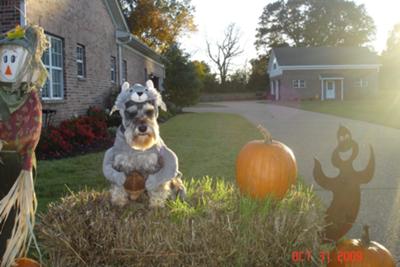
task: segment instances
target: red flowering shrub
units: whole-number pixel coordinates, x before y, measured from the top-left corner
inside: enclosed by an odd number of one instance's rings
[[[59,158],[72,152],[73,148],[71,144],[66,141],[66,140],[58,128],[51,126],[42,132],[40,140],[36,150],[39,158]]]
[[[107,114],[103,111],[99,109],[90,107],[86,116],[85,115],[63,121],[58,127],[50,127],[43,130],[40,141],[36,150],[39,158],[43,159],[50,158],[57,158],[79,154],[85,153],[90,151],[102,149],[111,146],[113,139],[108,132],[106,120],[107,120]]]

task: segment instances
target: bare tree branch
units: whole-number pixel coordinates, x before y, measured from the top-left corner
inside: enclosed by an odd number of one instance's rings
[[[243,51],[239,45],[240,37],[240,33],[235,24],[231,23],[233,24],[229,24],[224,33],[224,38],[221,42],[217,42],[215,46],[216,46],[217,52],[215,53],[212,52],[212,48],[210,43],[207,39],[206,42],[208,55],[212,62],[216,64],[218,69],[221,82],[221,84],[225,84],[230,68],[231,63],[232,59],[243,53]]]

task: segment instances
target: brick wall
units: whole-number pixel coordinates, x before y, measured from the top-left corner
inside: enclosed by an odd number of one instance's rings
[[[30,21],[43,27],[48,34],[56,35],[64,40],[64,100],[57,100],[43,101],[43,107],[58,110],[55,119],[55,123],[75,115],[80,115],[85,113],[89,106],[104,106],[106,98],[110,93],[112,88],[115,87],[115,83],[111,82],[110,65],[111,56],[117,57],[117,47],[115,39],[115,28],[104,4],[103,1],[69,0],[27,0],[27,13]],[[77,44],[81,44],[85,47],[86,57],[86,77],[83,79],[77,77],[76,48]]]
[[[162,85],[164,74],[164,68],[162,65],[147,57],[139,54],[130,48],[124,47],[122,50],[123,59],[127,61],[127,79],[130,84],[139,83],[144,84],[148,79],[150,74],[154,74],[153,75],[161,78],[159,82],[161,86]],[[161,88],[156,88],[159,89]]]
[[[20,4],[20,0],[1,0],[0,3],[0,33],[3,33],[13,28],[17,25],[20,24],[20,16],[19,12]]]

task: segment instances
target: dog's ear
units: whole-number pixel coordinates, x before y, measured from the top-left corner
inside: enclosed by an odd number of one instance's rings
[[[167,107],[163,100],[160,99],[159,104],[159,105],[161,109],[161,110],[166,111],[167,111]]]
[[[146,83],[146,87],[149,89],[155,89],[154,86],[153,82],[151,81],[153,80],[147,80]]]
[[[129,82],[125,81],[122,85],[121,88],[121,92],[123,92],[127,90],[127,88],[128,90],[130,86]]]

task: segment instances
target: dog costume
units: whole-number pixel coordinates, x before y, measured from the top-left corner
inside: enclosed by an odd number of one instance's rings
[[[117,132],[115,141],[113,147],[106,151],[103,163],[103,171],[105,176],[111,183],[111,203],[121,206],[125,205],[129,198],[134,200],[138,197],[137,193],[146,190],[149,196],[150,206],[155,207],[160,207],[164,206],[165,200],[169,198],[174,198],[177,196],[184,197],[185,192],[185,188],[180,178],[181,174],[178,169],[178,159],[174,152],[165,145],[159,134],[159,130],[157,119],[159,111],[158,108],[166,110],[165,104],[162,100],[161,96],[154,87],[152,82],[148,81],[145,87],[137,83],[131,87],[126,81],[123,85],[112,111],[119,110],[122,119],[122,123]],[[141,184],[144,188],[140,188]]]
[[[36,162],[34,152],[40,137],[42,121],[42,107],[40,101],[39,92],[47,78],[47,72],[41,61],[42,53],[48,46],[47,39],[42,28],[36,26],[18,27],[0,36],[0,161],[0,176],[1,180],[0,187],[0,221],[1,225],[0,244],[1,266],[10,266],[16,257],[21,257],[26,253],[33,235],[33,229],[36,207],[36,199],[33,181]]]

